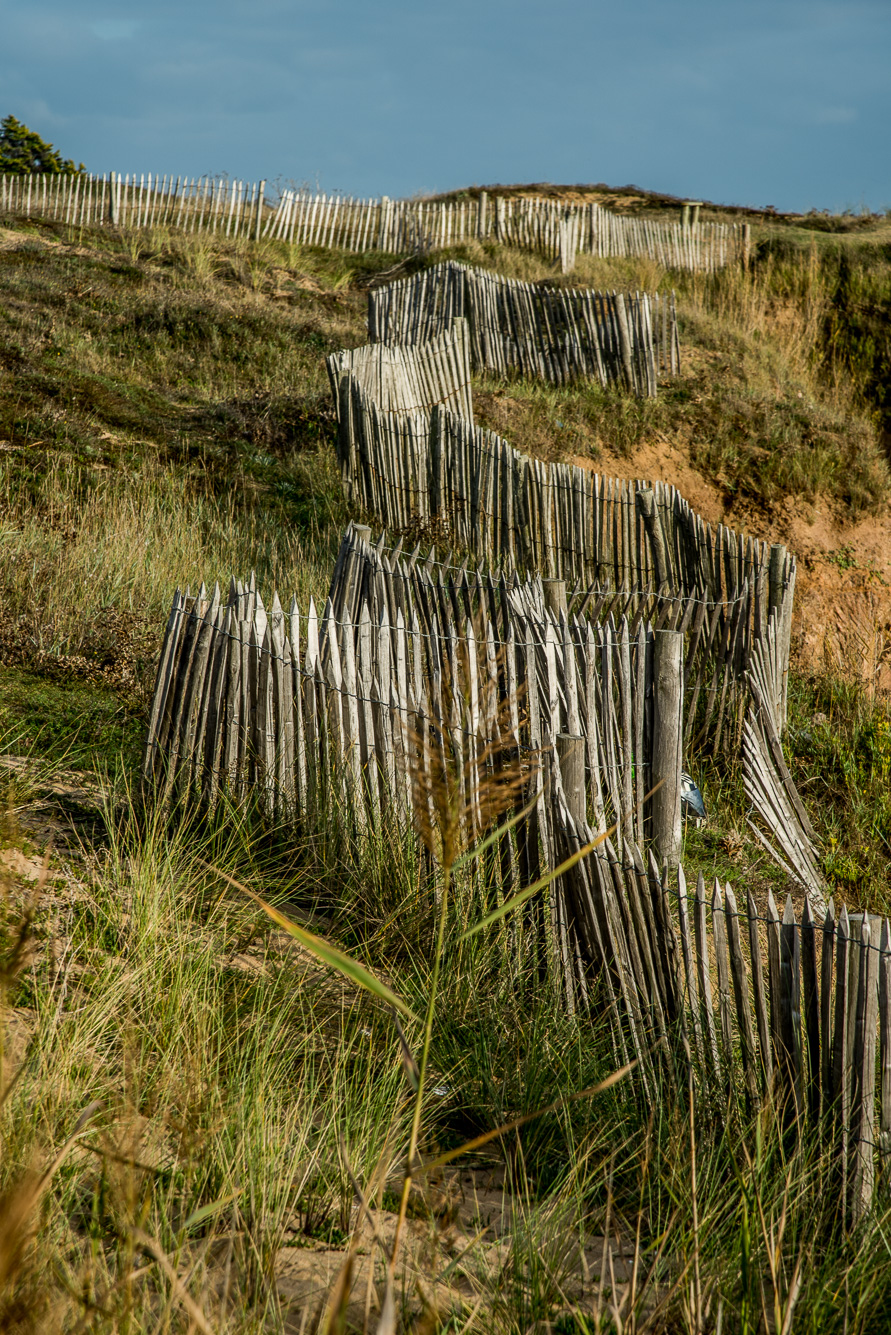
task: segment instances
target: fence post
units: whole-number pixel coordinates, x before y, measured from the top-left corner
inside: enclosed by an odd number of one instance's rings
[[[576,255],[576,240],[571,221],[565,217],[558,222],[558,244],[561,273],[565,275],[571,273],[575,265]]]
[[[554,578],[542,579],[545,605],[555,618],[559,620],[560,612],[566,613],[568,608],[565,581]]]
[[[654,491],[650,488],[642,488],[636,492],[637,507],[642,517],[650,543],[656,575],[657,593],[661,593],[668,581],[668,565],[666,547],[660,518],[656,504]]]
[[[254,238],[257,242],[261,239],[262,231],[263,209],[266,180],[261,180],[259,186],[256,207],[255,234]]]
[[[775,610],[779,618],[782,611],[784,598],[784,583],[783,579],[787,550],[785,544],[778,543],[771,545],[769,567],[769,592],[768,615]]]
[[[682,761],[683,637],[682,633],[662,630],[656,633],[654,655],[654,705],[653,786],[660,785],[652,797],[654,837],[659,856],[675,866],[679,861],[682,835],[680,777]]]
[[[582,825],[586,819],[585,768],[585,737],[578,735],[559,733],[556,739],[557,754],[564,793],[570,814],[577,825]]]

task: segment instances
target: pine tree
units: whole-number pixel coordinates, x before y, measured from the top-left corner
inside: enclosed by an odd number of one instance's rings
[[[77,165],[71,160],[64,160],[56,149],[12,115],[7,115],[0,123],[0,173],[20,174],[37,173],[60,174],[76,174],[85,171],[84,163]]]

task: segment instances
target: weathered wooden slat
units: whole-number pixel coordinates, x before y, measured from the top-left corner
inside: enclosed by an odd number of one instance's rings
[[[785,1102],[789,1117],[798,1120],[802,1111],[801,1077],[802,1069],[800,999],[800,938],[791,897],[787,897],[780,932],[780,995],[779,1018],[782,1060],[780,1064],[789,1096]]]
[[[821,1105],[820,1001],[817,977],[817,936],[818,928],[814,920],[809,901],[806,897],[802,913],[801,938],[801,967],[804,1026],[807,1043],[807,1106],[811,1123],[815,1125],[819,1122]]]
[[[755,1012],[759,1038],[759,1048],[762,1088],[766,1095],[770,1090],[773,1082],[773,1048],[771,1038],[771,1030],[765,988],[759,932],[759,915],[751,892],[747,892],[747,910],[748,932]]]
[[[880,1042],[880,1099],[879,1146],[884,1157],[891,1153],[891,929],[886,917],[882,924],[878,965],[878,999]]]
[[[774,1058],[774,1065],[779,1078],[782,1078],[782,1065],[783,1061],[782,1046],[781,1015],[780,942],[780,921],[772,891],[768,890],[766,920],[767,942],[768,990],[770,1009],[771,1040]]]
[[[842,1202],[847,1202],[849,1129],[850,1125],[850,1077],[851,1061],[848,1022],[851,941],[847,908],[843,906],[836,927],[835,986],[835,1006],[832,1063],[833,1115],[839,1154],[839,1172]]]
[[[719,881],[715,879],[711,905],[712,930],[718,985],[718,996],[723,1048],[723,1058],[726,1072],[731,1071],[733,1066],[733,1035],[730,998],[730,976],[728,952],[726,919],[723,895]]]
[[[756,1104],[758,1100],[758,1086],[756,1070],[756,1048],[750,1004],[748,981],[739,928],[739,917],[736,900],[731,886],[727,884],[724,889],[724,897],[731,973],[732,977],[738,1029],[741,1040],[741,1050],[747,1094],[751,1104]]]
[[[709,960],[706,909],[706,892],[703,874],[698,874],[694,904],[694,921],[697,955],[698,988],[705,1028],[706,1045],[716,1080],[720,1084],[722,1077],[722,1065],[719,1055],[717,1034],[715,1029],[712,999],[711,973]]]
[[[697,1055],[700,1063],[704,1060],[703,1040],[699,998],[694,960],[690,921],[688,910],[687,885],[683,868],[679,863],[678,870],[678,908],[679,928],[686,986],[686,995],[692,1018],[692,1027]]]
[[[834,1101],[832,1005],[833,997],[833,966],[836,943],[836,920],[834,900],[830,898],[822,928],[822,938],[820,992],[821,1068],[821,1111],[825,1115]]]
[[[869,916],[864,912],[860,933],[860,966],[852,1063],[854,1082],[852,1094],[852,1140],[853,1160],[851,1178],[851,1211],[855,1220],[861,1219],[871,1208],[875,1183],[875,1142],[876,1136],[875,1095],[878,994],[877,990],[879,954],[872,939]]]

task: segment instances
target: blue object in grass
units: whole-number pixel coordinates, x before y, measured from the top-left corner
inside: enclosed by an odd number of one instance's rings
[[[697,823],[707,820],[707,814],[702,793],[692,777],[688,773],[681,771],[681,807],[683,815],[687,818],[695,819]]]

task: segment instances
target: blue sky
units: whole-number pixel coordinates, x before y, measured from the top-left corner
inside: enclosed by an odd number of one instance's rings
[[[891,207],[891,0],[609,0],[458,0],[436,5],[420,0],[337,0],[153,0],[152,5],[105,0],[0,0],[0,116],[12,112],[93,171],[205,173],[295,181],[355,194],[409,195],[473,184],[538,181],[630,183],[683,196],[782,209]]]

